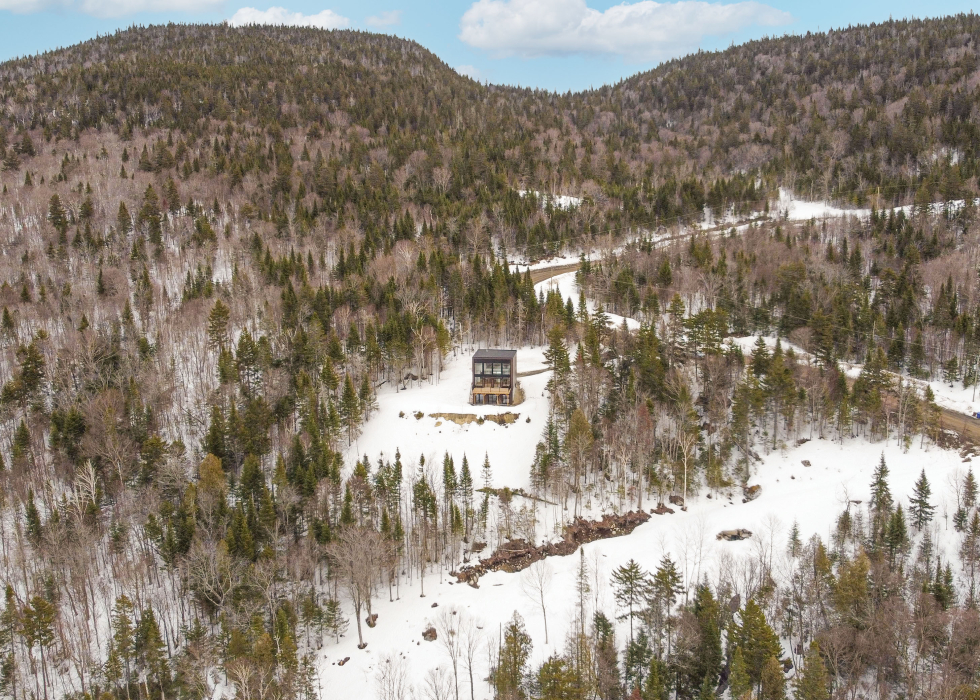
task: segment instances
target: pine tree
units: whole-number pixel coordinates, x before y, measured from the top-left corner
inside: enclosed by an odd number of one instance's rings
[[[763,668],[760,681],[761,691],[759,695],[759,700],[786,700],[785,683],[785,679],[781,665],[775,656],[770,656],[765,662]]]
[[[652,660],[656,658],[650,646],[650,640],[645,630],[641,629],[634,639],[627,644],[624,659],[624,669],[626,686],[627,690],[638,688],[646,688],[649,684],[649,674],[655,670],[652,666]]]
[[[459,478],[459,496],[463,504],[465,520],[465,533],[468,538],[472,524],[473,507],[472,503],[473,499],[473,480],[467,457],[464,452]]]
[[[342,424],[347,433],[348,441],[349,446],[356,436],[361,419],[361,406],[351,378],[349,374],[346,374],[339,407]]]
[[[688,680],[693,689],[699,677],[703,679],[702,686],[707,683],[714,689],[722,671],[723,665],[721,619],[721,609],[709,586],[702,584],[697,587],[693,608],[693,612],[698,624],[698,640],[694,655],[694,663]]]
[[[207,327],[207,332],[209,343],[211,347],[222,351],[229,343],[228,327],[230,315],[230,309],[219,299],[215,303],[209,315]]]
[[[621,700],[621,682],[614,624],[601,612],[596,612],[593,618],[593,637],[595,649],[595,683],[598,696],[601,700]]]
[[[752,689],[752,681],[748,674],[748,668],[743,655],[741,647],[737,646],[733,652],[729,677],[730,696],[734,700],[744,700],[749,697]]]
[[[122,236],[128,235],[132,230],[132,220],[128,209],[124,201],[120,201],[117,216],[116,224],[117,232]]]
[[[323,625],[328,632],[333,636],[339,645],[339,638],[345,634],[349,626],[349,621],[344,614],[343,607],[339,601],[333,598],[329,598],[324,605],[323,610]]]
[[[648,597],[650,585],[649,574],[643,570],[635,560],[631,559],[625,564],[619,567],[612,574],[616,602],[618,607],[625,610],[625,614],[616,617],[620,620],[629,619],[630,633],[630,642],[634,637],[633,626],[634,618],[640,612],[644,600]]]
[[[16,639],[18,631],[21,627],[21,616],[18,607],[14,590],[12,585],[8,583],[5,589],[5,605],[0,617],[0,670],[0,689],[10,694],[11,697],[17,697]]]
[[[25,509],[26,533],[29,541],[36,547],[40,544],[43,533],[43,528],[39,512],[36,506],[33,490],[29,489],[27,503]]]
[[[643,683],[641,696],[642,700],[668,700],[669,694],[668,670],[665,663],[651,654],[649,661],[645,679]]]
[[[752,682],[757,684],[761,681],[764,668],[768,658],[778,656],[781,652],[781,645],[777,636],[766,620],[762,610],[754,599],[749,599],[741,612],[739,624],[735,625],[730,641],[735,641],[743,655],[748,676]]]
[[[830,700],[829,681],[829,676],[820,653],[819,644],[815,641],[811,643],[802,671],[795,678],[795,700]]]
[[[913,497],[910,499],[911,503],[910,511],[913,524],[916,529],[921,531],[932,519],[935,508],[936,507],[928,502],[931,495],[931,489],[923,468],[915,484]]]
[[[575,697],[575,684],[573,672],[565,658],[557,654],[553,654],[541,665],[536,675],[536,686],[534,695],[537,700],[564,700]]]
[[[889,560],[893,563],[895,562],[897,555],[904,553],[909,544],[909,538],[903,510],[900,503],[890,518],[885,540],[889,551]]]
[[[69,224],[67,216],[58,195],[54,194],[51,198],[49,204],[49,212],[48,217],[53,228],[62,236],[66,236]]]
[[[795,558],[799,556],[802,548],[802,544],[798,522],[794,519],[789,538],[787,548],[787,552],[790,557]]]
[[[963,488],[963,500],[964,506],[968,509],[972,508],[977,504],[978,486],[971,467],[964,479]]]
[[[498,652],[497,662],[491,670],[491,683],[494,688],[496,697],[517,700],[525,700],[527,696],[524,679],[526,668],[532,649],[532,640],[525,628],[523,618],[515,611],[504,629],[502,642]]]
[[[361,410],[365,421],[369,420],[372,412],[377,409],[378,405],[370,380],[367,373],[362,375],[360,387],[358,394]]]
[[[871,486],[871,497],[869,505],[872,518],[872,542],[879,543],[884,537],[890,516],[892,511],[893,501],[887,481],[888,471],[883,452],[879,463],[875,470]]]

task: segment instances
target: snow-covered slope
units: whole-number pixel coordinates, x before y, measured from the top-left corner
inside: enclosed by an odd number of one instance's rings
[[[939,553],[952,552],[960,540],[950,525],[955,503],[951,482],[962,477],[968,467],[957,453],[917,444],[906,454],[892,441],[873,443],[855,439],[844,444],[818,439],[767,455],[752,467],[751,483],[762,485],[761,496],[744,504],[738,490],[689,497],[689,511],[655,517],[628,536],[589,544],[584,549],[592,580],[591,604],[611,615],[616,613],[609,583],[611,572],[631,558],[653,571],[665,552],[678,564],[688,588],[705,578],[715,585],[722,576],[744,597],[748,572],[761,556],[782,559],[791,523],[797,521],[804,541],[815,533],[828,542],[838,514],[845,508],[864,509],[869,497],[872,472],[884,452],[891,472],[889,480],[894,499],[907,505],[916,478],[924,467],[933,487],[936,510],[933,537]],[[452,610],[479,623],[484,644],[495,645],[497,632],[516,610],[521,614],[534,641],[533,665],[563,646],[574,606],[574,583],[579,556],[540,561],[535,567],[550,566],[554,575],[547,597],[550,644],[546,646],[540,606],[522,591],[522,574],[494,573],[482,577],[479,589],[453,583],[445,573],[427,574],[423,599],[418,579],[402,580],[395,602],[382,590],[373,610],[379,615],[377,628],[364,630],[368,648],[358,651],[355,624],[338,645],[328,638],[318,653],[322,697],[365,700],[376,696],[376,670],[391,654],[420,692],[432,672],[450,674],[449,658],[441,642],[422,641],[422,631]],[[397,446],[407,462],[422,454],[438,460],[447,449],[459,461],[465,451],[477,471],[485,451],[491,457],[495,486],[526,486],[533,453],[547,414],[547,400],[542,394],[549,372],[523,378],[528,402],[509,409],[522,413],[519,422],[504,428],[491,422],[461,426],[428,417],[429,412],[487,413],[508,411],[507,407],[470,407],[467,403],[469,353],[449,362],[439,382],[399,392],[387,389],[379,394],[380,410],[369,423],[350,455],[367,453],[374,461],[380,451],[392,456]],[[477,656],[476,698],[492,697],[486,681],[488,657],[486,645]],[[543,365],[541,349],[520,349],[518,370],[526,371]],[[716,541],[719,530],[745,528],[755,533],[751,539],[739,542]],[[468,698],[468,683],[461,678],[461,694]],[[419,409],[427,414],[419,421],[410,414]],[[336,663],[347,656],[351,660],[342,667]],[[620,641],[627,631],[620,626]]]
[[[378,393],[379,410],[369,420],[360,436],[348,450],[348,463],[352,464],[360,456],[367,454],[373,464],[380,455],[393,461],[396,450],[400,450],[403,464],[414,468],[423,454],[427,464],[440,465],[446,451],[452,456],[458,471],[465,453],[472,472],[477,479],[485,454],[490,458],[495,487],[527,487],[530,466],[548,414],[548,400],[544,390],[551,372],[545,372],[517,379],[525,392],[525,402],[515,406],[473,406],[468,403],[471,378],[471,358],[474,348],[449,359],[440,375],[431,382],[412,382],[407,389],[398,391],[392,386],[385,386]],[[503,426],[490,421],[460,425],[444,418],[430,417],[434,413],[474,414],[480,417],[508,412],[520,414],[513,424]],[[520,348],[517,354],[517,372],[522,373],[545,368],[542,348]],[[421,418],[414,417],[420,412],[424,414]]]

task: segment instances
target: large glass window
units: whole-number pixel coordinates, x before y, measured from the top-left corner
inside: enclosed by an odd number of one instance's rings
[[[483,373],[483,363],[481,362],[475,362],[474,365],[474,370],[473,370],[475,375],[479,375]]]
[[[484,385],[484,380],[482,376],[476,376],[474,379],[474,386],[477,387],[483,387]]]
[[[503,363],[502,364],[502,374],[507,375],[509,375],[511,371],[509,362],[505,362]]]
[[[505,376],[507,377],[503,377],[500,381],[500,386],[503,388],[510,388],[511,383],[510,376]]]

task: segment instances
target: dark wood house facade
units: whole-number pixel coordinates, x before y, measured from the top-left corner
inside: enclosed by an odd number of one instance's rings
[[[516,350],[480,349],[473,355],[472,368],[471,405],[512,405],[514,401],[517,372],[516,367]]]

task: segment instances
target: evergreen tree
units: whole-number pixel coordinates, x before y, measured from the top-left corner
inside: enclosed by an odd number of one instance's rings
[[[706,682],[713,689],[717,686],[717,682],[722,671],[723,664],[721,618],[721,609],[709,586],[702,584],[697,587],[694,601],[693,610],[698,626],[697,646],[694,651],[694,660],[689,677],[691,688],[695,687],[698,678],[703,679],[702,688]]]
[[[625,614],[618,616],[617,619],[622,620],[628,619],[630,627],[630,642],[634,639],[633,628],[634,617],[639,613],[643,603],[649,595],[651,585],[648,574],[631,558],[626,564],[619,567],[614,571],[612,576],[616,602],[618,607],[625,610]]]
[[[795,700],[830,700],[830,690],[829,675],[822,659],[818,643],[814,640],[811,644],[807,654],[804,667],[797,676],[794,683],[795,689]]]
[[[503,637],[495,666],[491,669],[491,683],[494,688],[496,697],[511,700],[525,700],[527,696],[525,681],[526,668],[532,649],[532,640],[525,628],[523,618],[515,611],[511,619],[504,628]]]
[[[8,693],[13,697],[17,697],[16,639],[18,631],[21,627],[21,618],[13,586],[8,583],[5,588],[5,601],[4,608],[0,615],[0,669],[0,690]]]
[[[759,700],[786,700],[785,683],[785,679],[781,665],[775,656],[770,656],[765,662],[761,673]]]
[[[922,530],[932,519],[935,506],[929,503],[931,495],[931,488],[925,474],[924,469],[922,469],[920,476],[916,482],[914,488],[914,494],[911,499],[910,511],[914,527],[918,530]]]
[[[657,658],[652,656],[649,661],[646,677],[643,683],[641,696],[642,700],[668,700],[669,696],[669,683],[667,677],[669,672],[664,662]]]
[[[48,218],[54,229],[63,237],[67,234],[69,224],[68,219],[58,194],[53,194],[50,200]]]
[[[215,303],[209,315],[207,327],[207,331],[209,343],[215,349],[223,350],[229,343],[228,327],[230,314],[230,309],[219,299]]]
[[[747,674],[752,683],[756,684],[760,683],[767,660],[771,657],[777,657],[781,652],[781,645],[777,636],[766,620],[762,610],[754,599],[749,599],[740,614],[740,622],[734,625],[729,637],[730,643],[734,642],[741,651],[744,659]]]
[[[356,435],[361,419],[361,406],[351,378],[349,374],[346,374],[339,406],[340,415],[342,424],[347,433],[348,441],[349,446]]]
[[[968,509],[973,508],[977,502],[978,489],[977,482],[971,468],[964,478],[963,487],[963,500],[964,506]]]
[[[620,675],[614,625],[602,612],[596,612],[593,618],[593,636],[595,647],[595,681],[597,693],[600,700],[620,700],[622,696]]]
[[[733,700],[745,700],[750,696],[752,688],[752,681],[749,675],[748,668],[746,663],[740,646],[736,646],[735,651],[733,652],[729,677],[729,681],[730,695]]]
[[[893,506],[893,502],[887,479],[889,473],[883,452],[879,463],[874,472],[871,487],[871,497],[869,505],[872,518],[872,542],[879,543],[884,537]]]

